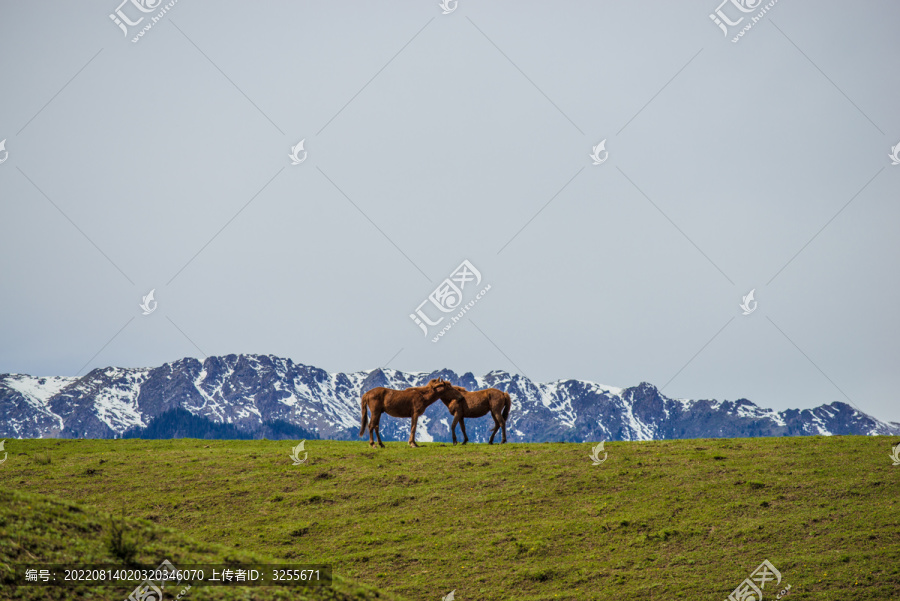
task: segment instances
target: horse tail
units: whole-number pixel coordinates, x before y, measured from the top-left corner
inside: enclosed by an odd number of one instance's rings
[[[368,406],[367,399],[368,391],[362,395],[361,406],[362,411],[361,420],[361,426],[359,434],[360,437],[364,436],[364,434],[368,421]]]
[[[511,397],[507,392],[503,392],[504,400],[505,401],[504,406],[502,413],[502,416],[505,422],[507,420],[510,412],[511,406]]]

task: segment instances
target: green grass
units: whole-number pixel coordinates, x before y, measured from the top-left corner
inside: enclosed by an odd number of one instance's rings
[[[607,462],[593,467],[588,444],[425,445],[415,450],[397,442],[375,451],[362,442],[307,441],[308,464],[291,466],[291,441],[9,440],[9,460],[0,466],[0,489],[51,495],[116,515],[123,511],[145,527],[165,527],[166,535],[141,552],[156,561],[165,554],[175,563],[208,547],[287,561],[332,564],[335,574],[408,600],[438,600],[455,588],[457,600],[620,599],[723,599],[766,558],[772,562],[791,586],[789,598],[883,600],[900,598],[900,466],[893,467],[888,453],[897,441],[887,437],[801,437],[606,443]],[[15,561],[15,530],[8,525],[22,505],[10,511],[6,492],[0,529],[1,561]],[[27,551],[44,558],[42,548]]]
[[[0,489],[0,599],[25,599],[39,601],[79,599],[97,599],[124,600],[136,587],[49,587],[31,586],[14,588],[13,566],[17,564],[58,564],[66,566],[108,564],[133,567],[143,566],[154,568],[167,558],[177,567],[241,562],[272,564],[280,562],[263,554],[224,548],[216,544],[199,543],[177,531],[143,520],[112,515],[93,508],[51,496]],[[232,601],[245,600],[363,601],[386,600],[395,598],[368,587],[360,586],[336,576],[332,588],[309,589],[225,587],[187,587],[184,599]],[[171,599],[186,589],[184,584],[168,587],[166,599]]]

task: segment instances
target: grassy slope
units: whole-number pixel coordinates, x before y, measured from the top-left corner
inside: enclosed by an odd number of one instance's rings
[[[131,593],[135,587],[13,587],[12,566],[19,563],[53,563],[72,566],[111,563],[122,565],[111,553],[109,547],[111,520],[110,515],[76,503],[49,496],[0,489],[0,599],[23,599],[39,601],[82,599],[122,601]],[[164,559],[169,559],[177,567],[204,564],[220,564],[228,562],[277,563],[274,559],[262,555],[196,542],[173,530],[138,519],[116,519],[116,526],[124,529],[124,543],[136,543],[139,551],[134,560],[139,564],[155,568]],[[187,583],[170,585],[166,591],[167,601],[182,593],[186,601],[236,601],[249,599],[295,601],[388,601],[393,598],[368,587],[362,587],[336,577],[332,587],[307,590],[276,587],[251,588],[235,587],[185,587]]]
[[[769,559],[792,587],[791,598],[900,600],[900,467],[890,465],[891,438],[843,437],[795,438],[607,443],[608,461],[592,467],[587,444],[427,445],[415,450],[394,442],[378,452],[361,443],[308,441],[309,463],[293,467],[288,456],[291,443],[283,441],[60,441],[52,440],[6,441],[10,459],[0,467],[0,488],[52,494],[114,512],[147,519],[203,542],[295,561],[331,563],[336,573],[410,599],[438,599],[454,588],[458,601],[514,599],[723,599],[764,559]],[[174,556],[188,552],[173,541],[159,547]],[[33,460],[49,452],[50,465]]]

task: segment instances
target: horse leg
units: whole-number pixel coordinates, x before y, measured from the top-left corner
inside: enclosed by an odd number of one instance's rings
[[[457,425],[460,421],[460,413],[462,412],[457,412],[457,414],[454,414],[454,418],[451,429],[452,433],[452,441],[455,446],[458,443],[455,430]]]
[[[409,447],[419,447],[415,441],[415,434],[417,426],[418,412],[414,409],[412,417],[412,422],[410,435],[409,442]]]
[[[501,442],[506,444],[507,440],[506,423],[506,418],[503,417],[502,412],[500,416],[500,421],[502,429],[502,438]]]
[[[492,432],[490,437],[489,444],[493,444],[494,438],[497,432],[500,428],[500,422],[497,415],[493,412],[490,413],[494,421],[494,428]]]
[[[386,448],[381,438],[380,433],[380,418],[382,414],[379,413],[375,421],[375,432],[377,436],[378,440],[378,444],[379,444],[381,448]]]
[[[369,439],[370,437],[369,445],[374,448],[375,446],[374,435],[377,425],[379,417],[373,408],[371,411],[372,414],[371,419],[368,423]]]
[[[462,445],[465,445],[469,439],[468,439],[464,423],[464,417],[462,414],[462,410],[460,410],[459,424],[463,435],[463,440]]]

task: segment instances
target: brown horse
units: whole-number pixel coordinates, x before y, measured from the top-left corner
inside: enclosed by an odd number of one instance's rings
[[[440,379],[432,379],[425,386],[408,388],[404,390],[399,390],[380,387],[373,388],[362,395],[361,402],[362,415],[359,436],[363,436],[368,422],[370,446],[375,447],[374,435],[378,436],[378,444],[384,448],[379,429],[381,413],[386,413],[392,417],[403,418],[412,418],[409,446],[418,447],[415,441],[415,435],[418,419],[433,402],[440,398],[446,403],[464,401],[461,393],[454,389],[451,383]],[[372,413],[371,422],[368,418],[368,411]]]
[[[464,438],[462,445],[468,442],[463,418],[479,418],[490,412],[495,424],[488,444],[492,444],[497,431],[502,427],[502,443],[507,443],[506,430],[506,424],[511,407],[511,399],[509,393],[493,388],[476,391],[468,391],[464,388],[459,386],[454,387],[463,397],[463,401],[442,399],[454,418],[451,429],[452,433],[453,444],[457,444],[455,429],[458,422]]]

